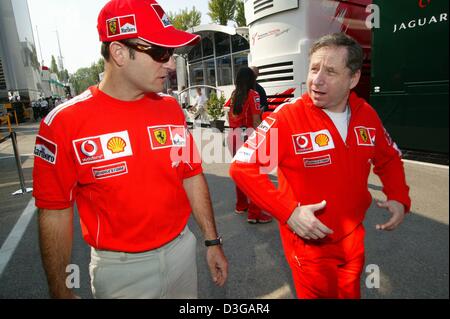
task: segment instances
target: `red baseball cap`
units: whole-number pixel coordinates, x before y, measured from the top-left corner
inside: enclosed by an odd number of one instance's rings
[[[159,46],[175,48],[190,45],[195,45],[200,40],[200,36],[176,29],[172,25],[167,15],[159,4],[153,0],[110,0],[103,8],[99,14],[97,28],[99,33],[100,41],[105,42],[109,42],[132,38],[139,38],[145,41]]]

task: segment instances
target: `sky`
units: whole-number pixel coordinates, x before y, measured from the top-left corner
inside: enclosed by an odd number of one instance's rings
[[[89,66],[100,58],[100,44],[97,31],[97,16],[101,9],[109,0],[28,0],[28,3],[33,30],[35,43],[37,48],[38,58],[41,61],[41,50],[45,66],[50,67],[52,54],[56,59],[59,54],[57,35],[57,29],[59,37],[64,66],[71,74],[80,68]],[[159,0],[158,2],[166,12],[172,12],[177,13],[182,9],[186,8],[191,9],[193,6],[202,13],[202,24],[210,23],[210,17],[207,15],[208,11],[208,0],[194,0],[186,1],[187,5],[179,5],[185,1],[175,0]]]

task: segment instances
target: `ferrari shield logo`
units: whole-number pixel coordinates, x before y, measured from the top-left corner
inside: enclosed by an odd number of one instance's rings
[[[117,34],[118,28],[118,23],[117,19],[113,19],[108,21],[108,28],[111,36]]]
[[[167,140],[167,133],[165,129],[159,129],[154,131],[154,135],[157,141],[162,145],[166,144]]]
[[[370,128],[359,126],[361,127],[356,127],[354,128],[357,140],[357,145],[364,146],[375,146],[376,130],[375,128]]]
[[[360,128],[359,130],[359,134],[363,143],[367,143],[369,141],[368,132],[367,134],[367,129],[363,128]]]

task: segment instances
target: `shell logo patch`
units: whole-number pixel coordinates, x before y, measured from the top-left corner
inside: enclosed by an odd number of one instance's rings
[[[369,128],[360,126],[354,128],[357,140],[357,145],[362,146],[375,146],[376,129],[374,128]]]
[[[292,138],[295,154],[303,154],[317,152],[331,149],[335,148],[333,140],[329,131],[327,129],[316,132],[311,132],[299,134],[292,135]]]
[[[118,137],[113,137],[108,141],[107,148],[109,150],[114,154],[119,153],[121,153],[125,151],[126,143],[122,138]]]
[[[152,150],[159,149],[177,147],[186,147],[187,135],[186,130],[184,126],[168,125],[162,125],[158,126],[148,127],[148,131]]]
[[[133,155],[130,141],[128,131],[124,131],[120,132],[112,133],[74,140],[72,143],[78,160],[81,165],[106,161],[119,158]]]
[[[325,147],[328,146],[329,141],[329,137],[325,134],[319,134],[315,139],[315,143],[321,147]]]

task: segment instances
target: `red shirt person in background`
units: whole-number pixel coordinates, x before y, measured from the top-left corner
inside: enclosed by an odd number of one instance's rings
[[[256,76],[252,69],[247,67],[242,67],[238,72],[236,76],[236,87],[231,97],[224,106],[231,108],[228,114],[229,125],[232,130],[228,139],[228,144],[234,157],[237,150],[245,141],[251,132],[259,125],[261,121],[260,98],[258,93],[254,90],[256,83]],[[247,198],[244,192],[236,186],[236,193],[237,199],[235,209],[236,214],[242,214],[248,211],[247,221],[252,224],[261,223],[267,223],[272,221],[271,217],[263,213],[260,208]]]

